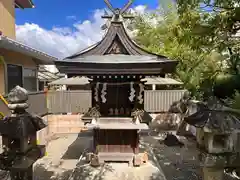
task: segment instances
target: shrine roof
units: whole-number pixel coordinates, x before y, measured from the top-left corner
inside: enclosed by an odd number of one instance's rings
[[[139,74],[158,75],[162,73],[171,73],[174,71],[178,61],[173,61],[169,60],[165,61],[164,59],[157,57],[142,56],[128,55],[111,55],[99,56],[95,56],[88,56],[80,58],[73,60],[68,60],[54,61],[57,67],[61,73],[70,74],[75,74],[75,76],[97,75],[112,74]]]
[[[164,56],[150,52],[141,47],[132,40],[127,32],[124,19],[132,18],[125,13],[129,8],[132,3],[130,0],[122,9],[114,8],[108,0],[104,0],[108,7],[112,11],[112,15],[102,16],[111,20],[105,35],[102,40],[95,44],[60,61],[54,61],[57,67],[61,73],[82,75],[105,74],[145,74],[156,75],[162,73],[172,73],[175,69],[177,65],[177,61],[171,60]],[[108,26],[105,24],[106,28]]]
[[[71,59],[66,59],[62,61],[70,62],[89,63],[112,63],[116,64],[121,63],[154,63],[165,62],[167,58],[165,57],[152,56],[142,55],[134,55],[116,54],[111,54],[107,55],[103,55],[105,56],[99,55],[93,55]]]
[[[61,73],[72,74],[85,75],[100,74],[117,74],[121,73],[126,74],[145,74],[156,75],[162,73],[172,73],[175,69],[178,63],[176,60],[171,60],[164,56],[148,52],[136,44],[130,38],[127,34],[122,22],[112,22],[105,37],[98,44],[66,58],[62,60],[54,61],[57,67]]]
[[[121,21],[119,22],[111,22],[110,26],[102,40],[95,44],[70,56],[65,58],[66,59],[73,59],[86,56],[93,55],[99,55],[114,54],[117,48],[122,54],[135,55],[141,55],[156,56],[164,58],[167,60],[167,58],[161,55],[155,54],[148,51],[143,48],[133,41],[128,34],[125,27],[123,22]]]

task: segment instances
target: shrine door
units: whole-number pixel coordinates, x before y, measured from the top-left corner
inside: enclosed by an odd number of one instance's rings
[[[130,92],[130,88],[129,85],[108,85],[107,87],[107,91],[106,98],[107,100],[105,104],[102,104],[103,107],[104,105],[104,114],[106,114],[108,116],[112,116],[116,117],[117,116],[122,117],[126,117],[130,116],[132,108],[133,108],[133,104],[129,99]],[[101,110],[102,112],[102,107]]]

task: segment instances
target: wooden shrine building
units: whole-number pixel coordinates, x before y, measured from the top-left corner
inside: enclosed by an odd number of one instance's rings
[[[136,44],[129,36],[124,23],[124,19],[133,17],[125,15],[132,2],[130,1],[121,9],[114,9],[109,2],[105,0],[106,4],[112,12],[112,15],[106,15],[102,17],[110,19],[110,24],[105,35],[101,41],[90,47],[73,55],[55,63],[60,72],[67,74],[68,77],[81,76],[85,76],[92,79],[90,82],[92,91],[92,107],[97,107],[99,115],[96,115],[92,123],[88,126],[94,129],[94,148],[93,152],[98,162],[109,161],[133,161],[135,165],[140,165],[136,157],[139,153],[138,145],[139,137],[138,133],[140,129],[148,129],[147,125],[137,121],[132,115],[135,109],[143,109],[144,104],[143,100],[144,90],[144,82],[140,81],[147,76],[159,76],[163,77],[168,73],[172,73],[175,69],[177,62],[160,55],[155,54],[148,52]]]

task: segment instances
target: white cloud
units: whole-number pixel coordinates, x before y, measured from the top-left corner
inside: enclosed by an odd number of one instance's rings
[[[25,44],[59,58],[63,58],[79,51],[101,40],[104,33],[105,32],[101,30],[101,26],[106,22],[100,16],[104,14],[104,10],[99,10],[95,10],[91,19],[80,22],[75,21],[72,27],[57,27],[53,26],[53,28],[49,30],[42,27],[37,24],[31,23],[27,23],[20,25],[16,25],[17,40]],[[133,7],[133,11],[140,13],[144,13],[146,7],[141,5],[134,8]],[[67,19],[74,20],[75,16],[68,16]]]
[[[69,20],[77,20],[77,17],[73,15],[69,15],[71,16],[67,16],[66,19]]]
[[[26,23],[22,25],[16,25],[17,40],[23,43],[40,50],[50,54],[59,58],[62,58],[78,51],[92,44],[101,39],[103,33],[101,30],[101,25],[105,22],[101,18],[103,11],[101,10],[95,10],[92,21],[88,20],[81,22],[76,22],[70,27],[54,27],[50,30],[45,29],[36,24],[32,23]]]
[[[133,11],[141,14],[145,14],[144,13],[146,10],[146,6],[140,5],[138,6],[136,6],[133,10]]]

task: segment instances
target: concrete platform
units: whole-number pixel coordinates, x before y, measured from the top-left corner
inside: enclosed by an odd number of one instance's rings
[[[159,177],[159,180],[166,180],[158,176],[159,172],[159,169],[152,164],[148,163],[137,168],[129,167],[127,163],[107,163],[102,166],[97,168],[94,168],[88,165],[84,165],[80,167],[78,167],[74,173],[72,178],[69,179],[73,180],[82,179],[90,180],[94,179],[109,180],[149,180],[156,179],[156,177]]]
[[[93,179],[104,180],[113,180],[117,179],[126,180],[149,180],[166,180],[164,174],[158,166],[151,161],[140,167],[131,167],[126,163],[105,163],[102,167],[94,168],[87,164],[85,162],[84,156],[81,155],[86,151],[91,148],[91,143],[92,139],[90,133],[86,132],[87,133],[75,134],[66,134],[55,138],[54,140],[50,141],[47,147],[47,156],[40,159],[34,164],[34,179],[39,180],[66,180],[70,179],[75,180],[89,180]],[[78,160],[81,159],[81,161]]]

